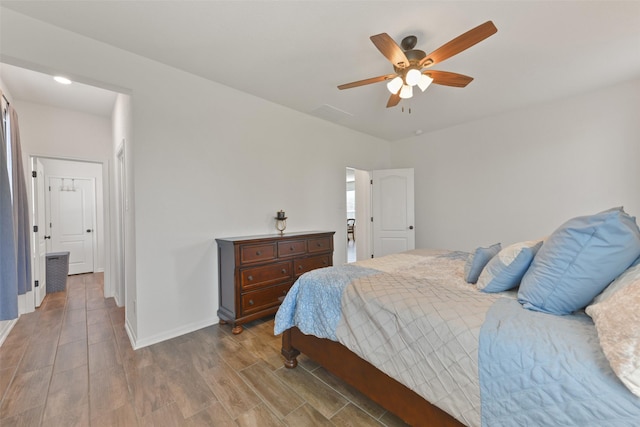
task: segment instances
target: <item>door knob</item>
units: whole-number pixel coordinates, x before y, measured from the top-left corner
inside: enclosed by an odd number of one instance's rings
[[[91,233],[92,231],[92,229],[87,229],[86,231],[87,233]]]
[[[414,229],[414,226],[410,225],[412,226],[409,226],[409,229],[412,230]]]
[[[44,239],[51,239],[51,236],[46,236],[45,234]]]

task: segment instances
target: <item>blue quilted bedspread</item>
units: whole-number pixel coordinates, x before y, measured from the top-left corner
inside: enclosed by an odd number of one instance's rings
[[[305,334],[337,341],[335,331],[341,316],[341,300],[344,288],[354,279],[378,273],[377,270],[351,265],[343,265],[313,270],[302,275],[291,288],[276,314],[274,332],[277,335],[296,325]]]
[[[496,302],[488,312],[480,334],[479,355],[482,425],[487,427],[508,426],[640,426],[640,398],[635,396],[620,382],[611,369],[600,347],[595,327],[590,318],[584,314],[557,316],[525,310],[516,300],[501,299]]]

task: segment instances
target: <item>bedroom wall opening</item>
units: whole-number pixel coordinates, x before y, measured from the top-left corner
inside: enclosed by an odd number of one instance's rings
[[[370,221],[371,213],[371,175],[369,171],[348,167],[346,169],[346,213],[345,224],[347,235],[345,242],[346,246],[347,262],[353,262],[370,258],[372,253],[371,246],[371,225]]]

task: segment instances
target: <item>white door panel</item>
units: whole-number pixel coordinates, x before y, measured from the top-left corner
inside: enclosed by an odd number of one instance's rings
[[[45,199],[46,200],[44,167],[42,163],[39,159],[34,159],[34,164],[33,168],[36,172],[35,182],[33,183],[34,205],[34,225],[38,225],[38,231],[34,233],[34,251],[35,259],[33,264],[34,276],[34,281],[38,281],[38,286],[34,288],[35,306],[39,308],[46,294],[46,254],[47,250],[45,237],[46,233]]]
[[[392,169],[386,170],[373,171],[372,176],[373,181],[372,186],[373,237],[374,247],[373,255],[377,257],[413,249],[415,248],[414,212],[414,169]]]
[[[50,218],[51,252],[69,252],[69,274],[76,274],[94,272],[93,252],[94,246],[94,231],[95,205],[94,184],[93,179],[81,178],[65,178],[49,177],[50,198]]]

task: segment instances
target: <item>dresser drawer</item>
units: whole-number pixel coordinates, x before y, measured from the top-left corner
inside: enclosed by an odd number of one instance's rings
[[[300,255],[304,255],[307,251],[307,240],[292,240],[288,241],[278,242],[278,256],[281,257],[293,256]]]
[[[283,284],[274,286],[264,289],[262,289],[246,293],[241,296],[241,306],[242,314],[245,315],[260,311],[270,307],[280,305],[282,298],[286,295],[292,284],[291,282]]]
[[[266,265],[242,269],[240,273],[240,285],[243,290],[247,290],[257,286],[267,286],[288,280],[292,278],[292,265],[291,261],[286,261]]]
[[[259,262],[272,260],[276,258],[276,242],[272,243],[256,245],[244,245],[240,247],[240,263],[243,264]]]
[[[331,260],[331,255],[329,254],[323,255],[315,256],[299,259],[294,260],[294,267],[295,275],[298,276],[304,273],[318,268],[327,267],[332,265]]]
[[[332,238],[328,237],[323,237],[321,238],[313,238],[308,240],[308,252],[313,253],[324,252],[332,250]]]

